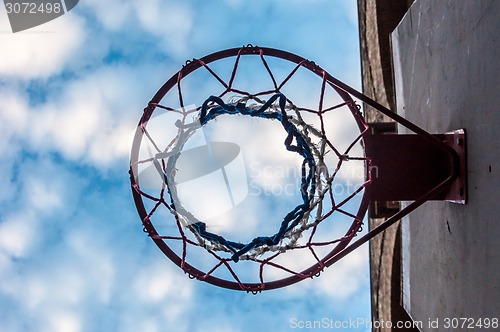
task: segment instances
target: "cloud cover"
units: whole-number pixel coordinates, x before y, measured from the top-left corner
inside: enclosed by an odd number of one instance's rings
[[[366,246],[326,271],[321,278],[305,281],[286,289],[262,293],[257,296],[224,290],[189,279],[163,256],[143,233],[131,198],[127,175],[129,150],[134,129],[144,106],[157,88],[189,58],[196,57],[221,49],[250,43],[285,49],[313,59],[345,82],[359,85],[359,65],[355,3],[346,1],[227,1],[200,1],[84,1],[68,14],[47,24],[19,34],[0,33],[0,170],[3,175],[3,189],[0,198],[0,331],[99,331],[106,330],[133,331],[198,331],[215,330],[248,331],[257,329],[287,331],[292,317],[303,319],[369,317],[368,259]],[[7,17],[2,7],[0,14],[0,30],[9,31]]]

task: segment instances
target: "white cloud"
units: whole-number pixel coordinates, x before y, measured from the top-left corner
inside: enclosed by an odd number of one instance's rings
[[[163,259],[158,260],[142,256],[139,261],[123,259],[119,265],[121,274],[116,281],[116,293],[114,299],[119,311],[115,328],[120,331],[162,331],[171,326],[175,326],[175,331],[188,331],[189,322],[187,318],[192,307],[193,301],[196,297],[193,281],[188,278]]]
[[[16,179],[16,183],[12,185],[10,196],[8,202],[12,209],[6,208],[0,222],[0,265],[7,267],[12,263],[12,258],[23,258],[30,257],[43,241],[46,233],[41,230],[44,223],[55,221],[50,227],[59,227],[60,225],[53,225],[75,206],[74,198],[78,196],[81,182],[78,178],[52,162],[43,158],[33,161],[28,158],[14,168],[13,164],[6,166]],[[52,217],[57,214],[57,218]]]
[[[6,147],[5,145],[10,142],[9,135],[14,134],[21,134],[29,120],[29,108],[26,95],[22,95],[16,88],[7,88],[0,91],[0,120],[1,118],[0,127],[3,138],[0,143],[0,147],[3,152]]]
[[[2,252],[4,251],[0,251],[0,271],[6,271],[10,268],[11,264],[11,260],[9,256],[5,253]]]
[[[176,55],[188,56],[186,47],[189,35],[193,26],[193,15],[188,5],[184,2],[180,2],[155,0],[149,1],[138,1],[134,2],[134,10],[140,23],[145,30],[162,39],[159,46]]]
[[[27,189],[28,193],[27,198],[31,208],[35,209],[39,211],[52,211],[59,208],[63,207],[63,198],[59,195],[63,192],[63,188],[57,188],[62,183],[55,183],[49,179],[37,179],[33,178],[27,185]]]
[[[193,27],[193,14],[188,3],[175,1],[161,1],[157,0],[143,1],[138,0],[127,2],[115,0],[108,1],[91,0],[82,2],[82,6],[90,9],[104,27],[109,30],[122,32],[127,30],[131,34],[135,34],[145,32],[154,38],[159,39],[156,44],[158,49],[162,49],[170,55],[181,56],[188,56],[187,51],[189,36]]]
[[[134,287],[139,299],[146,303],[157,303],[167,300],[178,304],[169,309],[170,314],[174,316],[181,314],[186,307],[185,301],[188,301],[193,294],[193,285],[188,278],[187,278],[177,270],[173,273],[172,269],[172,265],[163,264],[164,261],[156,263],[143,267],[137,275],[134,283]]]
[[[73,173],[63,166],[59,165],[49,158],[41,157],[39,158],[26,158],[15,168],[16,184],[17,186],[14,197],[18,198],[13,203],[17,210],[11,212],[14,217],[27,215],[32,217],[36,224],[41,224],[55,220],[59,220],[68,213],[72,213],[78,199],[83,186],[83,179],[77,174]],[[48,218],[55,215],[59,218]]]
[[[86,36],[81,18],[76,15],[72,12],[57,19],[42,25],[23,32],[15,33],[4,33],[0,34],[0,43],[2,46],[2,51],[0,54],[0,75],[15,76],[26,79],[39,78],[47,77],[59,72],[67,63],[71,61],[76,52],[82,45]],[[5,30],[10,30],[8,23],[7,15],[0,15],[0,29]]]
[[[311,285],[315,293],[325,295],[337,299],[345,300],[352,296],[366,284],[368,280],[368,246],[364,245],[353,252],[330,267],[318,278]]]
[[[129,21],[129,16],[131,13],[131,3],[119,0],[110,0],[106,1],[94,0],[88,0],[80,2],[79,6],[90,8],[92,12],[103,25],[106,29],[113,30],[118,30],[124,27]]]
[[[16,162],[20,148],[20,144],[26,134],[24,131],[29,121],[29,112],[27,98],[20,93],[13,87],[0,89],[0,174],[2,174],[2,184],[3,188],[0,192],[0,204],[13,199],[16,194],[16,186],[14,182],[14,166]]]
[[[48,325],[51,331],[58,332],[77,332],[82,331],[82,325],[81,318],[76,314],[72,312],[65,310],[61,310],[63,311],[58,311],[52,312],[48,318]]]
[[[41,153],[52,152],[60,153],[69,160],[81,160],[97,166],[108,166],[119,160],[123,160],[128,157],[136,125],[149,99],[165,78],[160,76],[155,64],[148,64],[143,66],[119,65],[99,69],[84,75],[80,79],[63,82],[56,82],[54,89],[47,93],[45,102],[29,104],[29,97],[21,91],[22,87],[0,88],[0,126],[2,139],[0,145],[3,155],[2,162],[7,163],[6,168],[12,167],[6,152],[13,155],[24,148],[33,149]]]
[[[139,69],[139,73],[130,67],[116,67],[96,71],[84,77],[80,80],[67,83],[56,93],[51,93],[46,103],[28,106],[28,98],[16,89],[0,90],[0,115],[3,140],[0,147],[5,151],[20,149],[23,143],[40,152],[52,151],[61,153],[70,160],[82,159],[100,166],[109,164],[128,156],[135,125],[147,100],[140,88],[144,84],[138,78],[143,72]]]
[[[367,245],[363,245],[344,258],[325,269],[319,276],[312,279],[308,279],[287,287],[284,291],[286,295],[292,297],[309,295],[313,297],[323,298],[327,297],[333,300],[341,302],[352,298],[366,286],[369,279],[368,262],[369,258]],[[299,271],[317,263],[311,256],[310,252],[306,249],[305,251],[286,253],[274,261],[282,265]],[[265,276],[271,279],[281,278],[291,275],[286,273],[282,273],[277,269],[267,268]],[[318,256],[323,257],[319,252],[320,250],[316,249]]]
[[[161,330],[157,321],[158,320],[152,319],[146,319],[142,324],[139,331],[148,332],[156,332],[161,331]]]
[[[74,267],[75,278],[78,276],[84,276],[84,283],[81,287],[85,287],[84,293],[92,293],[101,302],[106,303],[110,300],[116,276],[115,271],[114,257],[113,249],[107,245],[106,235],[96,234],[97,230],[89,227],[85,228],[74,227],[66,236],[66,240],[73,253],[73,259],[78,260],[78,265]],[[93,269],[87,270],[81,267],[90,267]]]
[[[0,254],[3,253],[11,257],[19,258],[24,256],[32,246],[36,232],[34,218],[30,213],[21,213],[15,216],[9,217],[4,221],[0,223]]]
[[[49,290],[47,286],[47,281],[40,278],[40,276],[35,275],[30,278],[26,280],[23,280],[24,284],[24,294],[26,301],[25,305],[28,310],[35,310],[39,307],[41,303],[47,299]]]

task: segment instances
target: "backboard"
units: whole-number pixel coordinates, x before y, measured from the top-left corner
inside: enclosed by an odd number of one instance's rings
[[[488,321],[498,317],[500,310],[500,258],[500,224],[498,218],[500,207],[497,202],[500,182],[498,175],[500,160],[497,150],[499,141],[500,123],[499,65],[500,43],[497,34],[500,28],[500,1],[446,1],[416,0],[391,36],[393,53],[397,110],[400,115],[431,133],[447,132],[456,128],[465,128],[467,133],[468,185],[468,205],[460,205],[447,202],[428,202],[402,220],[402,261],[403,305],[414,321],[422,322],[421,331],[451,330],[484,329]]]

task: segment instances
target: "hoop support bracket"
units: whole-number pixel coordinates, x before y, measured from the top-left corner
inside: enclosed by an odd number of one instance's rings
[[[436,134],[432,135],[453,149],[454,154],[442,149],[431,141],[420,135],[404,134],[369,134],[365,141],[366,154],[370,159],[372,164],[367,166],[372,180],[372,184],[369,189],[372,201],[409,201],[418,199],[451,175],[455,178],[449,185],[430,199],[435,200],[443,200],[464,205],[467,201],[466,138],[465,130],[460,129],[444,134]]]

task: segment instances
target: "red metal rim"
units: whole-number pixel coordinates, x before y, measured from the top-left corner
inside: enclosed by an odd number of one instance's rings
[[[209,275],[186,262],[178,255],[161,239],[155,238],[158,234],[154,226],[148,219],[148,215],[140,192],[136,190],[137,184],[133,175],[136,171],[133,166],[139,157],[139,151],[143,135],[141,125],[149,120],[155,109],[147,107],[144,112],[135,134],[131,154],[131,163],[130,176],[132,188],[132,192],[136,207],[145,229],[162,252],[191,277],[225,288],[253,292],[274,289],[290,285],[309,277],[317,275],[325,268],[337,261],[335,257],[346,248],[353,238],[347,237],[341,241],[319,262],[298,274],[288,277],[263,283],[239,283],[235,281],[227,280]],[[169,91],[176,86],[179,79],[188,75],[202,66],[200,61],[206,64],[225,58],[249,55],[261,55],[279,58],[302,66],[320,77],[326,77],[326,81],[347,103],[361,133],[367,128],[361,113],[354,103],[350,94],[346,91],[344,86],[338,84],[338,81],[316,64],[297,55],[285,51],[269,48],[254,47],[250,45],[242,48],[234,48],[216,52],[201,58],[197,61],[188,61],[179,72],[175,73],[158,91],[151,100],[149,104],[158,104]],[[361,226],[356,220],[362,220],[368,208],[370,198],[365,189],[355,219],[346,234],[359,231]]]

